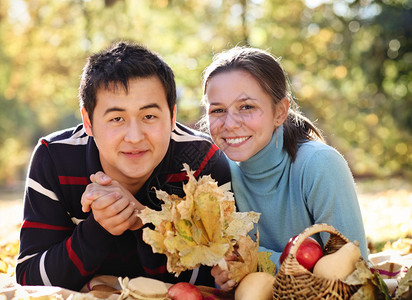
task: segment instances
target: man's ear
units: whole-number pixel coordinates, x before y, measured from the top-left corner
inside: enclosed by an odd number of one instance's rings
[[[89,136],[93,136],[91,121],[87,112],[83,106],[81,109],[80,108],[83,124],[85,131]]]
[[[177,111],[177,106],[176,103],[173,109],[172,124],[171,129],[174,130],[176,121]]]
[[[276,104],[276,110],[275,121],[276,127],[280,126],[286,119],[288,115],[289,109],[289,102],[288,98],[284,97],[280,102]]]

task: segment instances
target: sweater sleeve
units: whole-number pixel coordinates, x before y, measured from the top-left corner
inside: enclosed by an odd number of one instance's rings
[[[92,214],[76,225],[72,220],[68,206],[80,203],[80,199],[70,199],[73,204],[67,204],[69,200],[63,198],[59,185],[58,177],[52,160],[45,145],[38,145],[31,160],[24,199],[24,218],[20,234],[20,252],[16,267],[16,276],[17,282],[23,285],[48,285],[59,286],[78,291],[92,276],[99,266],[109,250],[112,236],[95,221]]]
[[[350,170],[345,160],[337,151],[329,147],[314,152],[306,162],[303,173],[303,191],[308,209],[313,218],[313,224],[322,223],[327,223],[335,228],[351,241],[356,240],[360,242],[360,247],[362,256],[367,262],[368,258],[368,252],[363,222],[361,213],[355,188],[354,180]],[[328,240],[329,234],[322,232],[321,237],[324,243]]]

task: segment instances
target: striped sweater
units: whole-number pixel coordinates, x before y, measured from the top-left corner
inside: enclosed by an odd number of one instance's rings
[[[183,272],[178,278],[166,271],[166,256],[152,252],[151,247],[143,242],[141,229],[133,232],[127,231],[119,236],[113,236],[97,223],[90,212],[86,213],[82,212],[80,199],[89,181],[90,175],[102,169],[97,148],[94,139],[86,134],[82,125],[55,133],[41,139],[34,152],[30,164],[24,199],[24,218],[20,235],[20,251],[16,269],[16,280],[23,285],[52,285],[79,291],[93,276],[103,274],[133,278],[139,276],[146,276],[172,283],[179,281],[187,281],[197,284],[213,286],[214,281],[210,273],[210,268],[202,267],[193,271]],[[165,157],[145,184],[135,196],[139,202],[153,209],[160,209],[161,202],[156,198],[154,188],[184,197],[183,185],[187,179],[186,175],[182,170],[182,164],[186,163],[195,171],[196,176],[209,174],[221,185],[230,183],[230,170],[225,156],[207,137],[180,124],[176,124],[176,129],[172,132],[169,148]]]

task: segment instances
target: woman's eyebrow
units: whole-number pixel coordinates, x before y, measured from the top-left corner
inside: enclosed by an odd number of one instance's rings
[[[250,100],[255,101],[256,99],[251,97],[245,93],[243,92],[237,97],[236,98],[232,103],[245,101]],[[209,106],[216,106],[221,105],[221,102],[217,101],[213,102],[209,102]]]
[[[244,92],[242,92],[236,99],[235,101],[242,101],[251,100],[255,100],[257,99],[253,98],[246,93]]]

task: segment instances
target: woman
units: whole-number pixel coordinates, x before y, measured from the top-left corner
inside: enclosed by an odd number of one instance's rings
[[[203,91],[207,114],[206,118],[210,133],[214,141],[226,154],[230,159],[233,189],[238,209],[242,211],[254,211],[262,213],[259,223],[260,250],[273,252],[271,258],[279,268],[279,258],[288,240],[313,224],[320,223],[330,224],[350,240],[359,240],[363,258],[367,260],[367,248],[363,224],[352,175],[344,158],[333,148],[325,144],[319,130],[305,117],[301,114],[289,91],[285,74],[276,59],[269,53],[259,49],[244,47],[237,47],[217,55],[210,66],[206,68],[203,78]],[[212,270],[217,283],[222,289],[229,290],[235,285],[234,281],[228,279],[228,273],[216,267]],[[329,234],[323,233],[315,237],[322,245],[327,241]]]

